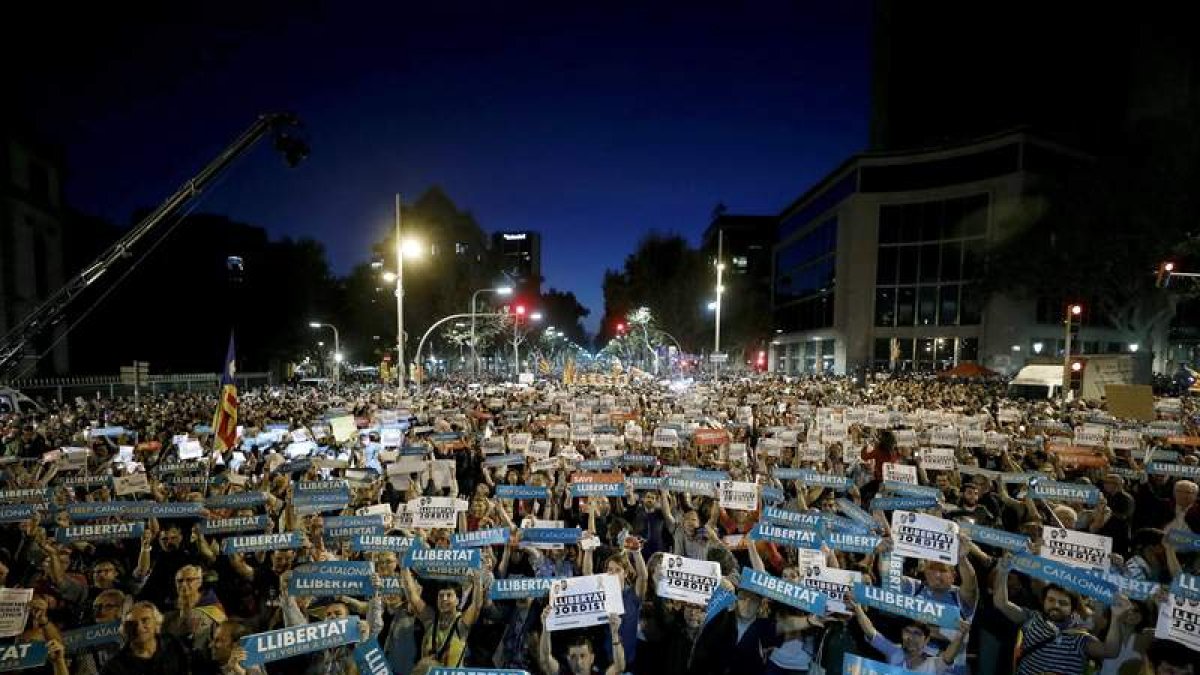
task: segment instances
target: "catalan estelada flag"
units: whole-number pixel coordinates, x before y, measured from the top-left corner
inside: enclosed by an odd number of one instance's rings
[[[236,382],[234,377],[236,372],[234,338],[232,332],[222,372],[218,395],[218,401],[212,425],[214,437],[214,450],[223,451],[234,447],[237,439],[237,427],[238,405]]]

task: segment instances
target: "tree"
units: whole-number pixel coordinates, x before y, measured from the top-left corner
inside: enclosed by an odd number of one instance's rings
[[[661,328],[669,332],[679,340],[684,349],[697,352],[704,344],[704,336],[711,330],[710,323],[704,312],[706,289],[714,285],[701,252],[691,247],[680,235],[652,232],[641,241],[635,251],[627,257],[621,271],[607,270],[604,280],[605,316],[597,339],[602,345],[615,334],[617,323],[623,323],[630,312],[642,306],[648,307]]]
[[[543,326],[551,326],[571,340],[582,345],[586,340],[587,335],[582,323],[582,319],[590,315],[590,310],[579,303],[574,293],[551,288],[547,291],[542,293],[538,309],[543,314]]]

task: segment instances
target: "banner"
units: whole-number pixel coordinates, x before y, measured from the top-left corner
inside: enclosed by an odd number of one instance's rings
[[[825,594],[799,584],[790,582],[750,568],[742,567],[738,590],[746,590],[768,599],[780,602],[818,616],[825,614],[828,599]]]
[[[728,431],[721,429],[698,429],[694,432],[693,439],[693,444],[700,446],[717,446],[725,444],[731,441]]]
[[[907,558],[915,558],[957,565],[959,551],[958,526],[955,522],[923,514],[899,510],[893,512],[891,522],[891,536],[894,543],[894,553]]]
[[[717,489],[719,497],[719,504],[722,508],[744,511],[756,511],[758,507],[758,484],[753,482],[729,481],[722,481],[717,484]]]
[[[47,643],[43,641],[35,642],[18,642],[0,645],[0,672],[23,670],[44,665],[48,656]]]
[[[570,494],[572,498],[582,498],[591,496],[616,497],[622,497],[626,495],[625,482],[616,483],[610,482],[577,482],[570,485]]]
[[[718,585],[712,594],[706,609],[704,624],[706,625],[721,612],[733,606],[736,602],[736,594],[722,585]]]
[[[95,475],[80,475],[62,476],[56,477],[53,481],[55,485],[65,488],[71,489],[80,488],[89,489],[101,487],[113,487],[113,477],[109,474],[99,474]]]
[[[110,645],[119,645],[122,641],[121,628],[122,622],[118,620],[101,624],[97,624],[62,632],[62,640],[67,654],[76,654],[88,651],[98,647]]]
[[[1152,462],[1146,466],[1146,473],[1153,475],[1164,475],[1176,478],[1182,478],[1194,481],[1200,480],[1200,465],[1192,465],[1176,464],[1160,462]]]
[[[819,532],[814,531],[794,530],[775,526],[768,523],[760,522],[755,524],[749,533],[748,538],[752,541],[767,541],[781,545],[799,548],[819,548],[821,544]]]
[[[937,500],[943,497],[941,490],[936,487],[910,484],[901,482],[891,481],[884,481],[883,488],[888,491],[900,495],[915,497],[931,498]]]
[[[32,600],[33,589],[0,588],[0,638],[10,638],[21,634],[25,629],[28,611],[28,603]]]
[[[1195,534],[1182,529],[1174,528],[1167,532],[1167,542],[1175,547],[1178,552],[1193,552],[1200,551],[1200,534]]]
[[[209,497],[205,500],[205,506],[210,509],[245,509],[265,505],[267,501],[266,494],[261,492],[239,492]]]
[[[664,486],[668,491],[676,493],[689,493],[693,495],[709,497],[716,497],[715,483],[703,480],[677,477],[672,476],[665,479]]]
[[[1200,601],[1181,598],[1173,594],[1169,594],[1165,602],[1160,604],[1154,634],[1156,638],[1171,640],[1200,652]]]
[[[605,574],[560,579],[552,585],[549,597],[550,614],[545,623],[545,630],[556,631],[606,624],[610,614],[624,614],[624,608],[619,581],[614,575]]]
[[[255,535],[247,535],[230,537],[224,540],[222,551],[226,555],[238,553],[262,552],[285,549],[302,549],[303,543],[300,533],[296,532],[283,533]]]
[[[528,671],[512,669],[489,668],[473,667],[442,667],[438,666],[428,671],[428,675],[530,675]]]
[[[809,528],[816,529],[823,525],[823,521],[818,514],[811,512],[800,513],[773,506],[766,506],[762,513],[762,519],[772,524],[795,529]]]
[[[1083,596],[1096,599],[1106,606],[1112,606],[1117,590],[1115,585],[1101,578],[1088,570],[1074,567],[1023,552],[1015,554],[1012,558],[1012,569],[1045,582],[1056,584]]]
[[[1069,565],[1105,572],[1109,569],[1112,546],[1112,541],[1110,537],[1050,526],[1043,526],[1041,556]]]
[[[765,503],[776,504],[786,501],[785,495],[782,489],[768,485],[763,485],[761,493],[762,498]]]
[[[457,514],[453,497],[421,497],[407,501],[407,509],[412,515],[412,527],[424,529],[443,528],[454,529],[457,525]]]
[[[549,488],[542,486],[520,485],[500,485],[496,487],[495,497],[502,499],[533,500],[532,499],[549,500]]]
[[[205,518],[205,504],[198,502],[163,502],[139,501],[131,504],[126,513],[129,517],[166,519],[175,518],[200,519]]]
[[[528,598],[535,599],[548,596],[551,586],[563,578],[553,577],[511,578],[495,579],[489,590],[489,598],[494,601],[501,600],[511,600]]]
[[[840,498],[835,501],[839,511],[852,520],[872,530],[876,529],[880,526],[871,515],[852,502],[845,498]]]
[[[1031,496],[1036,499],[1073,502],[1080,502],[1092,507],[1097,503],[1099,496],[1099,491],[1096,487],[1082,484],[1054,482],[1043,478],[1038,478],[1029,482]]]
[[[808,487],[816,487],[829,488],[838,491],[847,491],[851,486],[851,480],[847,477],[821,473],[812,470],[802,469],[799,473],[798,479]]]
[[[1186,573],[1180,573],[1172,583],[1170,587],[1170,592],[1180,598],[1196,601],[1200,601],[1200,576],[1191,575]]]
[[[486,468],[500,467],[523,466],[526,458],[524,454],[505,454],[501,455],[493,455],[488,457],[483,461],[482,466]]]
[[[13,523],[28,520],[41,510],[45,510],[45,506],[30,504],[17,504],[13,505],[4,505],[0,506],[0,523]]]
[[[843,675],[919,675],[915,672],[899,666],[895,666],[868,659],[854,654],[846,654],[843,663]]]
[[[265,531],[270,522],[270,517],[266,515],[205,520],[200,523],[201,532],[205,534],[227,534],[252,531]]]
[[[707,606],[712,595],[721,580],[720,564],[716,562],[703,561],[672,554],[664,554],[659,569],[661,575],[656,586],[657,596],[703,606]]]
[[[928,600],[924,598],[874,586],[859,583],[854,586],[854,600],[864,607],[938,626],[944,629],[957,629],[960,616],[958,607]]]
[[[521,529],[521,542],[533,545],[557,544],[568,545],[577,544],[582,535],[582,530],[577,527],[573,528],[551,527],[533,527]]]
[[[1029,550],[1030,540],[1028,536],[1003,530],[983,526],[968,522],[959,522],[960,532],[964,533],[976,544],[988,545],[1014,552],[1025,552]]]
[[[247,655],[242,664],[246,666],[259,665],[295,656],[337,647],[359,641],[362,637],[359,632],[359,619],[356,615],[317,623],[313,623],[255,634],[243,637],[240,643]]]
[[[374,592],[374,585],[372,581],[373,563],[338,561],[329,561],[311,565],[304,565],[292,572],[288,585],[288,594],[295,596],[333,597],[341,595],[368,597]]]
[[[635,491],[656,491],[661,490],[665,483],[665,479],[659,477],[645,476],[631,476],[628,480]]]
[[[56,540],[60,543],[93,542],[98,541],[115,541],[129,539],[141,539],[144,531],[144,524],[139,521],[135,522],[114,523],[90,525],[75,525],[57,529],[55,535]]]

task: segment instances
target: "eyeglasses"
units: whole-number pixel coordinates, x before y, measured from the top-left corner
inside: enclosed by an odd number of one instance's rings
[[[93,607],[96,610],[111,609],[120,608],[122,605],[122,603],[114,602],[107,602],[105,603],[95,603]]]
[[[202,581],[202,577],[188,577],[184,578],[179,578],[175,580],[177,584],[183,583],[198,582]]]

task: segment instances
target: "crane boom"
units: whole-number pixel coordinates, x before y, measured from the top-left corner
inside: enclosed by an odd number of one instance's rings
[[[161,223],[177,213],[268,133],[274,133],[276,149],[283,153],[288,164],[293,167],[307,155],[307,147],[299,137],[289,132],[299,126],[298,119],[287,113],[262,114],[215,158],[89,264],[20,321],[0,339],[0,381],[14,372],[26,355],[26,349],[32,340],[61,321],[69,305],[82,293],[102,278],[116,262],[127,256],[141,240]]]

